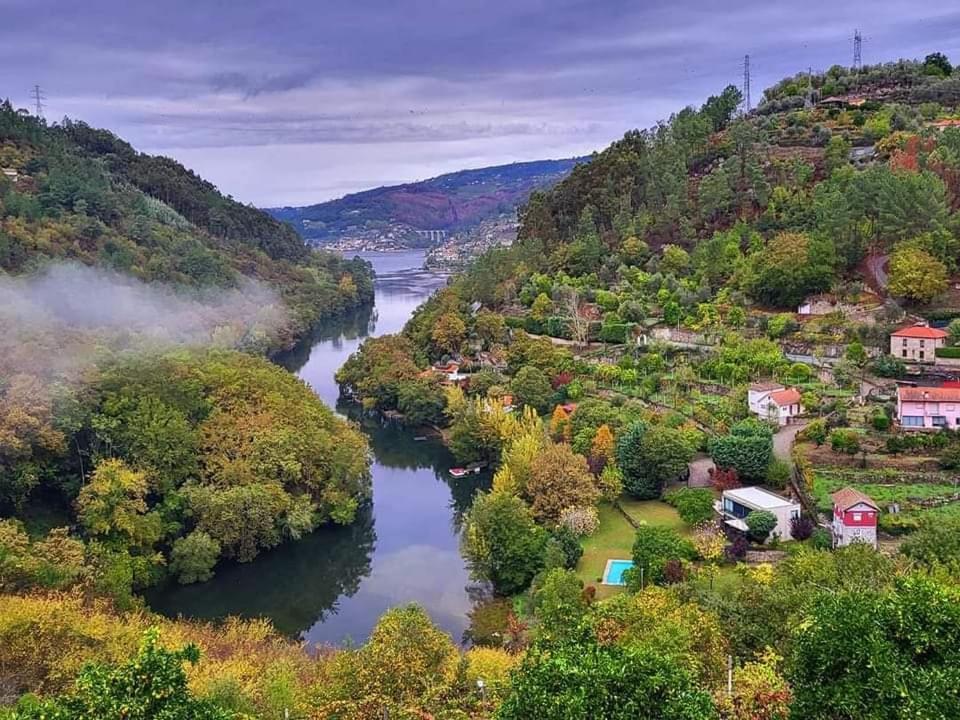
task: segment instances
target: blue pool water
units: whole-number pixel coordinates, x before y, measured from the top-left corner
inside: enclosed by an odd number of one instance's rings
[[[625,585],[623,575],[626,570],[633,567],[634,562],[627,560],[609,560],[607,566],[603,583],[609,585]]]

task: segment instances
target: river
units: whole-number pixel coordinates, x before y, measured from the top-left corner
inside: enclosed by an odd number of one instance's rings
[[[355,406],[340,403],[334,373],[367,336],[398,332],[416,307],[446,281],[446,276],[421,270],[423,251],[360,254],[373,263],[377,276],[374,308],[321,326],[307,342],[277,361],[304,379],[327,404],[360,423],[372,446],[373,501],[350,527],[324,527],[305,538],[263,553],[250,563],[221,565],[210,582],[185,586],[171,585],[149,594],[150,607],[167,615],[216,620],[230,615],[269,618],[281,632],[303,638],[308,644],[338,644],[365,641],[379,616],[392,607],[414,601],[424,607],[438,625],[459,641],[467,625],[471,584],[459,547],[459,522],[478,488],[490,481],[485,475],[455,480],[447,472],[454,462],[446,448],[436,440],[416,441],[414,432],[359,416]]]

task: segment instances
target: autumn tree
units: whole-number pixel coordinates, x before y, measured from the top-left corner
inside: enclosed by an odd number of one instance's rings
[[[572,431],[570,417],[562,405],[556,405],[552,414],[549,428],[551,437],[557,442],[570,442]]]
[[[459,350],[466,336],[466,325],[459,315],[452,313],[446,313],[436,320],[431,333],[431,337],[435,345],[442,353],[454,353]]]
[[[580,506],[592,506],[599,497],[599,492],[584,457],[573,452],[567,444],[554,444],[550,443],[536,457],[530,467],[530,474],[525,493],[530,502],[534,516],[540,521],[556,521],[565,508]]]
[[[593,439],[590,450],[588,459],[591,471],[597,476],[601,475],[608,464],[614,462],[615,456],[615,443],[613,434],[608,424],[604,423],[598,427]]]
[[[147,503],[148,483],[143,473],[132,470],[120,459],[105,459],[98,464],[89,481],[81,490],[76,502],[77,516],[90,535],[115,540],[125,545],[138,545],[149,547],[158,540],[161,532],[158,515],[149,516]]]

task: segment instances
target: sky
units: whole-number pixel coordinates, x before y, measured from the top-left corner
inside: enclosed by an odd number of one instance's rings
[[[51,122],[67,116],[110,129],[142,151],[172,156],[239,200],[263,207],[311,204],[367,188],[417,180],[460,169],[529,160],[578,156],[599,150],[631,128],[646,127],[730,84],[742,85],[743,55],[750,54],[754,105],[765,87],[798,71],[851,63],[853,29],[862,30],[864,64],[941,51],[960,63],[960,3],[925,0],[770,1],[661,0],[214,0],[0,0],[0,97],[8,97],[19,107],[31,107],[31,88],[38,83],[46,96],[44,115]]]

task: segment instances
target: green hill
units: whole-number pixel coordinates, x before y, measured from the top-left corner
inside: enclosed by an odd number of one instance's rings
[[[371,270],[366,264],[310,250],[291,228],[259,210],[224,196],[212,185],[172,159],[143,154],[109,132],[70,120],[49,126],[6,102],[0,104],[0,229],[0,269],[11,274],[26,274],[51,261],[64,260],[116,270],[150,283],[159,282],[190,288],[234,288],[245,277],[263,281],[280,291],[293,316],[293,324],[275,344],[287,345],[319,319],[372,299]]]

